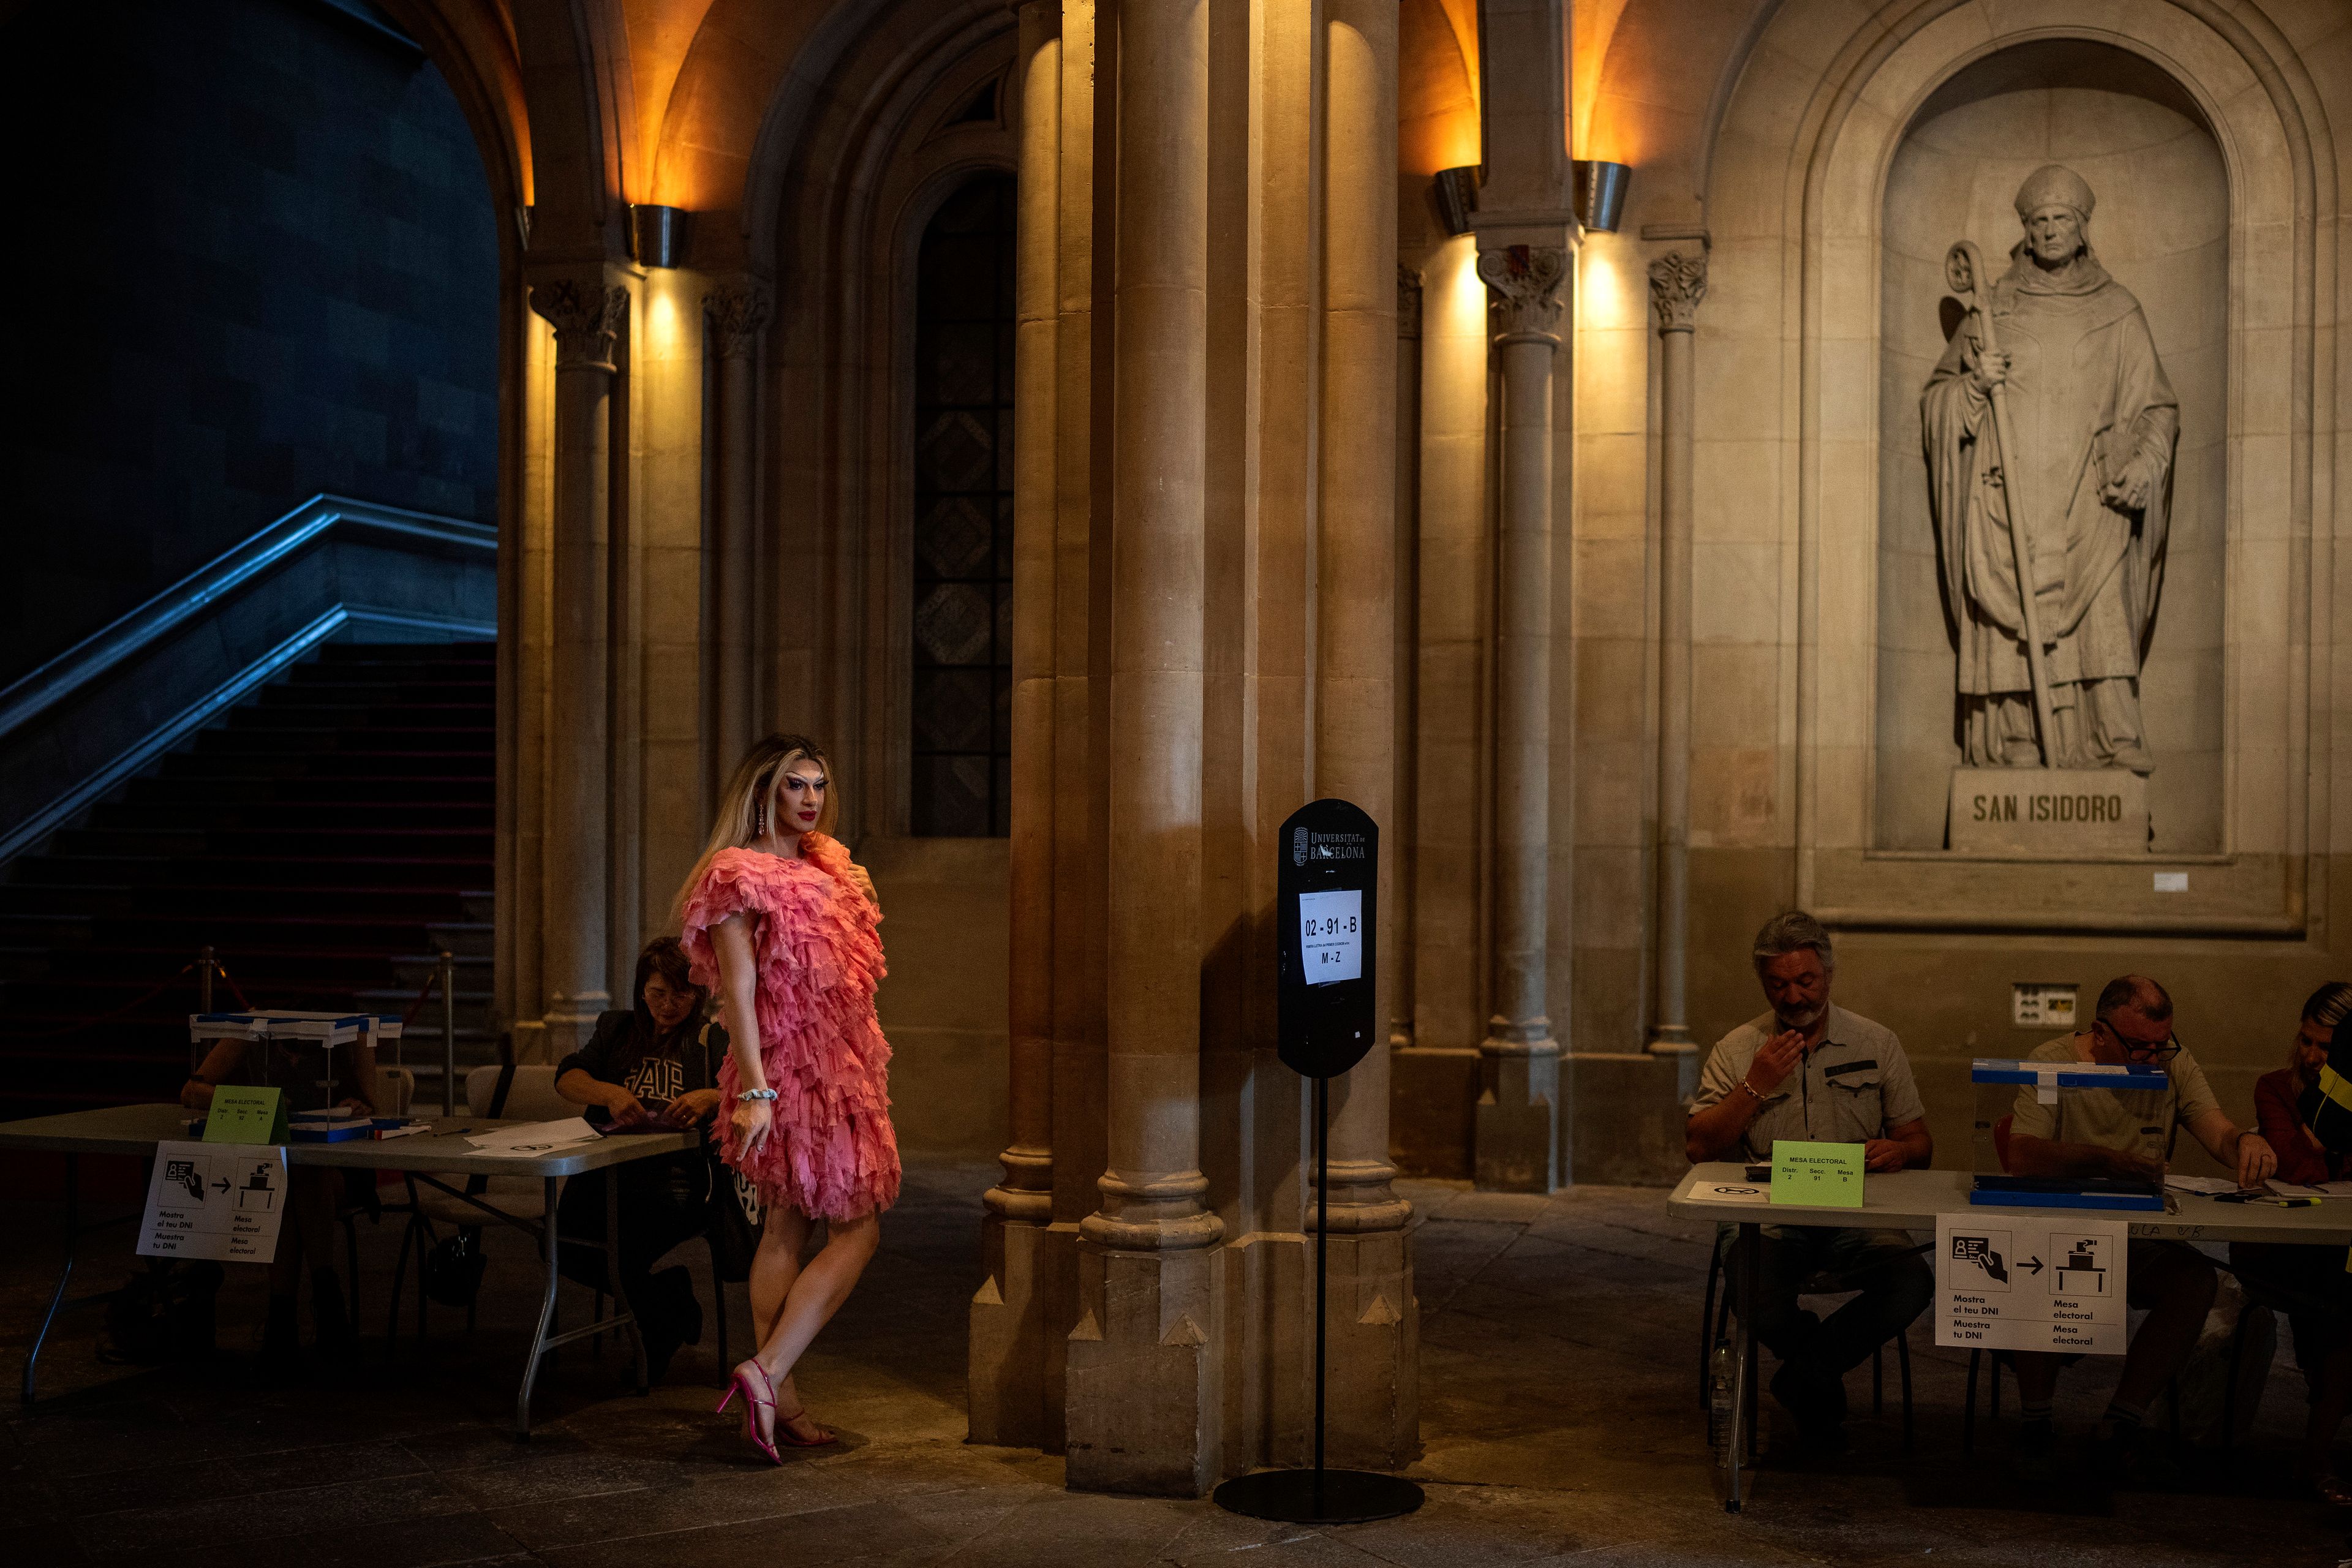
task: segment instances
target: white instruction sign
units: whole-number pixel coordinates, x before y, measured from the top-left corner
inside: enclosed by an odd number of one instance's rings
[[[164,1142],[158,1144],[137,1251],[140,1256],[268,1263],[273,1258],[286,1203],[288,1171],[285,1147],[278,1145]]]
[[[1302,967],[1307,984],[1318,985],[1361,978],[1363,941],[1360,889],[1301,893],[1299,899]]]
[[[1937,1345],[2000,1350],[2121,1355],[2126,1351],[2126,1225],[2117,1221],[2056,1217],[2032,1211],[1988,1208],[1968,1214],[1938,1215],[1937,1249]]]
[[[2012,1025],[2020,1027],[2070,1028],[2075,1024],[2078,987],[2073,984],[2017,982],[2012,984]]]

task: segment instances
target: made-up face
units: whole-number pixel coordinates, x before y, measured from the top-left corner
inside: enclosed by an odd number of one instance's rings
[[[814,831],[823,814],[829,782],[823,763],[804,758],[793,763],[778,782],[775,798],[778,819],[782,830],[794,835]]]
[[[2082,219],[2072,206],[2052,204],[2037,208],[2024,221],[2027,244],[2035,259],[2044,267],[2062,267],[2083,249]]]
[[[1766,997],[1782,1029],[1809,1030],[1821,1020],[1828,1005],[1831,975],[1819,952],[1810,947],[1769,960],[1759,970],[1759,980]]]
[[[657,1029],[666,1034],[682,1025],[691,1013],[696,998],[694,991],[674,985],[656,971],[648,976],[642,996]]]

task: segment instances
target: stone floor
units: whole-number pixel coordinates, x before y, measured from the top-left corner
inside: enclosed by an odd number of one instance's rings
[[[845,1443],[768,1468],[709,1414],[719,1368],[710,1349],[682,1354],[671,1383],[643,1401],[617,1392],[619,1358],[574,1349],[542,1381],[537,1440],[519,1446],[505,1436],[532,1261],[518,1237],[496,1239],[481,1328],[469,1340],[444,1310],[428,1356],[407,1345],[297,1393],[257,1394],[243,1375],[259,1305],[254,1270],[238,1270],[222,1299],[223,1354],[204,1368],[147,1372],[99,1362],[94,1310],[68,1320],[46,1363],[42,1404],[13,1415],[0,1441],[1,1561],[16,1565],[126,1562],[326,1568],[442,1563],[662,1564],[1772,1564],[1783,1563],[2122,1565],[2336,1563],[2345,1530],[2280,1479],[2299,1386],[2283,1362],[2239,1484],[2193,1459],[2187,1485],[2165,1493],[2027,1495],[2006,1480],[1999,1432],[1969,1460],[1958,1451],[1962,1365],[1915,1335],[1919,1443],[1906,1457],[1895,1423],[1857,1419],[1853,1456],[1812,1467],[1768,1461],[1748,1514],[1726,1517],[1712,1493],[1694,1389],[1694,1337],[1706,1253],[1698,1228],[1666,1217],[1661,1192],[1583,1187],[1546,1199],[1474,1194],[1454,1184],[1413,1183],[1422,1316],[1425,1508],[1395,1522],[1313,1531],[1226,1516],[1209,1503],[1068,1494],[1055,1458],[963,1443],[963,1310],[975,1283],[976,1199],[985,1167],[917,1166],[873,1271],[807,1364],[803,1385]],[[23,1205],[0,1215],[13,1243],[0,1258],[0,1363],[13,1380],[58,1255],[55,1212]],[[394,1239],[388,1226],[366,1238],[368,1320],[380,1327]],[[2085,1422],[2104,1399],[2105,1377],[2085,1372],[2061,1421]],[[100,1244],[86,1281],[110,1283],[125,1271],[121,1253]]]

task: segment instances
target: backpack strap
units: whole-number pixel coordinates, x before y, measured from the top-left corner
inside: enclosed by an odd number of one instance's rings
[[[509,1059],[502,1063],[487,1112],[488,1118],[495,1120],[502,1117],[516,1071],[516,1064]]]

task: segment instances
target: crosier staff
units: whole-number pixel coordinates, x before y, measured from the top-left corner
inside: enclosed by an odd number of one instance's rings
[[[1996,381],[1988,389],[2000,454],[1997,470],[2005,500],[2042,763],[2045,768],[2054,766],[2056,730],[2032,563],[2031,531],[2027,510],[2010,457],[2017,449],[2005,401],[2005,381]],[[1946,258],[1946,281],[1955,294],[1966,300],[1974,322],[1979,353],[1999,352],[1990,311],[1979,291],[1978,280],[1985,276],[1980,254],[1972,242],[1962,240],[1950,247]]]

